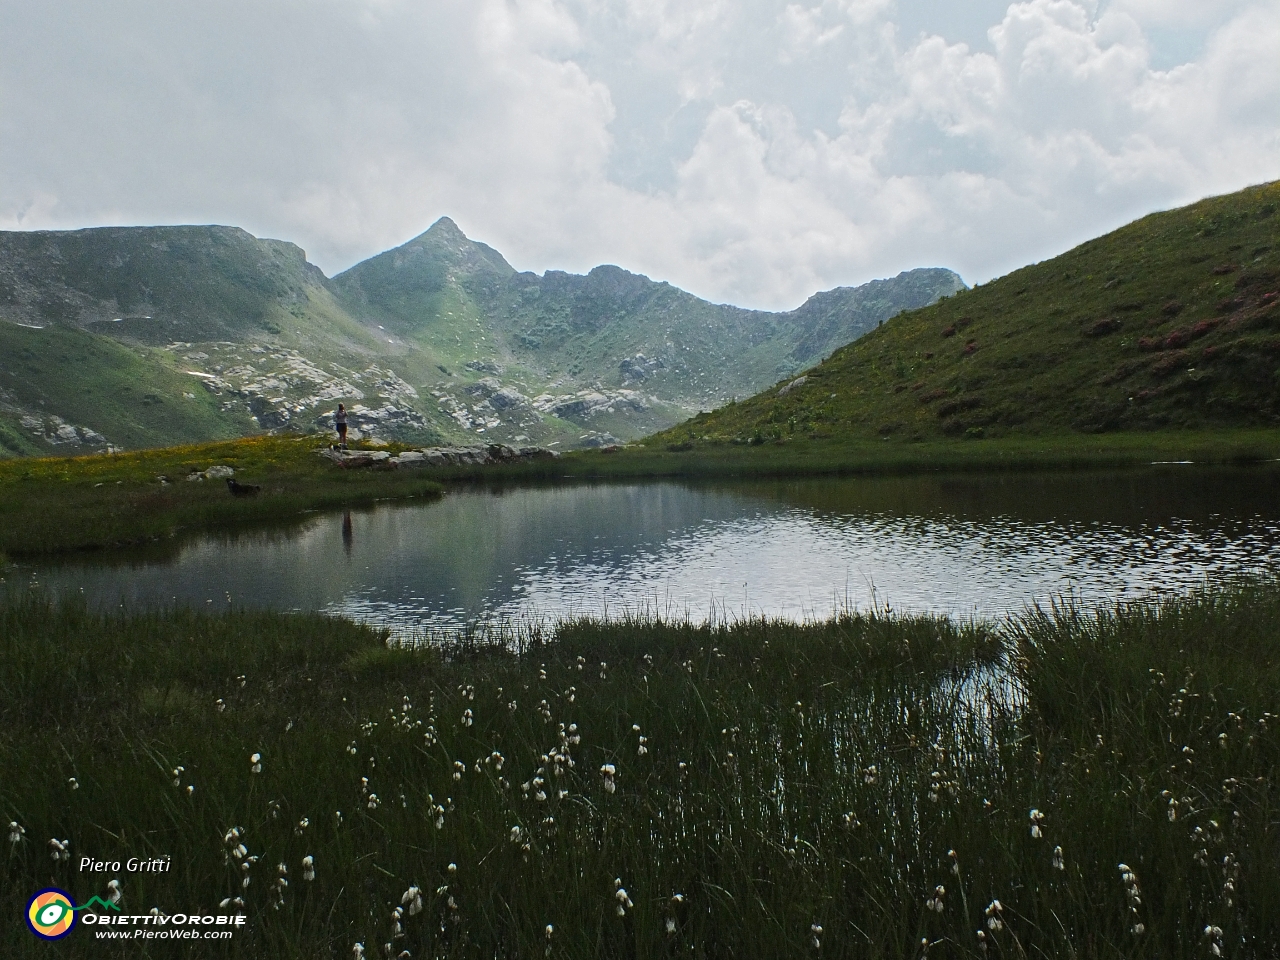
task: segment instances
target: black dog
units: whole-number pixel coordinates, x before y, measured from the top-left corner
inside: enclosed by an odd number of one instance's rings
[[[245,497],[255,495],[261,491],[261,486],[254,484],[244,484],[240,483],[233,478],[228,477],[226,480],[228,487],[232,495],[238,497]]]

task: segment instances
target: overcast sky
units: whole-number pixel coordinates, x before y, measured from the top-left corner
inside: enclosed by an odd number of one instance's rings
[[[0,229],[69,228],[109,224],[224,223],[298,243],[329,275],[418,234],[443,214],[503,253],[518,269],[583,271],[609,261],[717,300],[758,307],[792,308],[814,291],[934,265],[952,267],[973,284],[1047,257],[1153,210],[1280,177],[1280,0],[803,0],[110,0],[0,0]]]

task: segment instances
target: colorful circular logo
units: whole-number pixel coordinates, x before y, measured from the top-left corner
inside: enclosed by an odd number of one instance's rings
[[[45,940],[56,940],[66,936],[75,925],[76,919],[73,902],[67,893],[57,888],[47,888],[38,892],[30,899],[27,909],[27,918],[29,926],[36,936]]]

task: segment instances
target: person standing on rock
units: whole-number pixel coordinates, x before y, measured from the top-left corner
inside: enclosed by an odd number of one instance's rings
[[[347,431],[348,427],[347,414],[343,403],[340,402],[334,415],[335,426],[338,436],[340,445],[343,450],[347,449]]]

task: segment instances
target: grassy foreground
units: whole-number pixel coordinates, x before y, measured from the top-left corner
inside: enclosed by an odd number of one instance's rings
[[[391,649],[375,631],[322,617],[239,612],[96,614],[17,593],[0,605],[0,828],[9,823],[0,896],[0,953],[7,957],[194,956],[297,957],[403,957],[1274,957],[1280,950],[1280,650],[1280,584],[1271,580],[1097,614],[1058,610],[993,624],[958,625],[943,619],[851,616],[805,627],[757,621],[722,626],[573,622],[508,637],[506,646],[462,636],[418,650]],[[228,944],[106,943],[83,923],[57,946],[37,943],[19,919],[28,896],[43,886],[61,886],[82,904],[119,879],[124,911],[233,910],[241,897],[248,922]],[[80,856],[108,861],[170,855],[171,873],[80,872]],[[70,860],[52,859],[50,840],[69,841]]]

